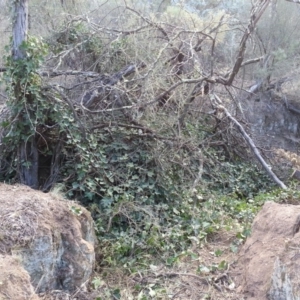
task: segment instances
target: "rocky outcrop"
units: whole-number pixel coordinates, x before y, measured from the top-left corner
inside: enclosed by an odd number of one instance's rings
[[[279,300],[295,299],[292,284],[288,274],[284,265],[282,265],[278,256],[275,262],[272,277],[272,282],[271,287],[267,295],[268,299]]]
[[[240,283],[247,300],[261,300],[265,299],[274,300],[293,300],[300,299],[300,279],[299,275],[300,265],[300,206],[279,204],[271,202],[267,202],[255,219],[252,228],[252,233],[241,250],[237,270],[239,270],[239,278],[243,278]]]
[[[300,111],[297,96],[289,95],[286,97],[279,97],[270,92],[263,92],[265,93],[260,93],[243,102],[242,103],[246,118],[249,123],[252,133],[257,138],[259,143],[261,138],[264,147],[272,147],[287,149],[293,148],[294,142],[299,143],[300,131],[300,124],[299,119]]]
[[[17,259],[7,255],[0,255],[0,300],[8,299],[21,300],[36,300],[40,298],[35,294],[33,287],[30,282],[30,275],[26,272]]]
[[[38,293],[46,291],[57,290],[73,291],[88,281],[91,275],[93,269],[95,258],[94,248],[95,238],[93,227],[93,221],[88,211],[76,203],[65,200],[53,194],[46,194],[36,191],[24,186],[11,186],[0,183],[0,252],[4,255],[10,255],[12,259],[18,259],[31,278],[31,282],[34,288]],[[18,299],[13,297],[10,299]]]

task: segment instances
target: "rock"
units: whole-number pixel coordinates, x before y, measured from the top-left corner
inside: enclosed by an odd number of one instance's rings
[[[35,293],[33,287],[30,282],[30,277],[28,273],[24,269],[21,265],[19,261],[11,256],[7,255],[0,255],[0,300],[7,300],[11,299],[18,300],[38,300],[39,298]]]
[[[0,253],[8,253],[19,259],[23,267],[30,275],[32,284],[38,293],[46,291],[57,290],[73,291],[88,281],[91,275],[94,266],[95,258],[94,248],[95,240],[95,236],[93,228],[93,221],[88,211],[76,203],[71,201],[64,200],[56,195],[43,193],[24,186],[11,186],[0,183]]]
[[[272,276],[272,282],[271,287],[267,295],[269,300],[270,299],[279,300],[294,299],[293,290],[291,282],[289,276],[286,271],[286,269],[281,263],[278,257],[275,262],[274,268]]]
[[[267,202],[256,217],[253,224],[251,236],[247,240],[240,252],[237,268],[239,275],[242,279],[239,283],[242,287],[244,294],[247,300],[261,300],[265,299],[274,300],[293,300],[300,299],[300,279],[299,275],[300,267],[300,206],[294,205],[284,205],[271,202]]]

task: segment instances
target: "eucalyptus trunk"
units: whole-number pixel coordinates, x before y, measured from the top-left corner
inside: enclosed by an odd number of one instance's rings
[[[24,135],[29,137],[20,141],[18,152],[18,169],[20,180],[20,182],[33,188],[38,188],[38,152],[35,137],[35,130],[28,125],[24,126]],[[27,40],[28,24],[28,0],[15,0],[13,3],[13,36],[12,55],[14,60],[21,60],[26,59],[26,52],[20,47],[22,43]],[[30,95],[27,94],[23,95],[21,82],[21,78],[18,78],[19,82],[15,82],[14,92],[15,92],[16,101],[22,101],[24,96],[26,97],[25,102],[31,102]],[[27,119],[32,117],[24,114],[31,114],[25,110],[18,116],[18,122],[24,122]]]

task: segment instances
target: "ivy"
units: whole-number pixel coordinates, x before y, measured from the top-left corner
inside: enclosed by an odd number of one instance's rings
[[[198,246],[206,242],[215,234],[223,230],[235,230],[237,234],[235,247],[249,232],[249,225],[262,201],[256,201],[255,195],[270,190],[270,182],[257,167],[244,162],[225,159],[224,153],[208,147],[199,156],[199,144],[212,132],[212,123],[202,119],[194,122],[191,116],[182,132],[183,138],[187,137],[186,142],[175,147],[150,135],[144,135],[132,126],[125,127],[109,126],[95,129],[95,123],[108,123],[109,115],[98,115],[93,118],[77,110],[75,105],[71,107],[66,95],[57,88],[44,87],[43,82],[37,71],[43,63],[48,48],[42,41],[35,38],[30,38],[21,46],[27,56],[24,60],[14,61],[7,55],[5,78],[9,100],[10,115],[1,124],[4,131],[5,152],[1,158],[1,164],[5,163],[6,172],[2,174],[1,180],[13,180],[16,175],[19,144],[34,136],[38,147],[39,159],[39,183],[46,192],[54,185],[61,185],[66,196],[79,201],[90,209],[95,221],[95,227],[104,256],[103,265],[125,265],[132,271],[139,265],[153,258],[161,260],[168,265],[176,263],[180,254],[194,245]],[[64,47],[69,43],[80,44],[82,53],[94,53],[101,50],[101,43],[86,35],[84,28],[76,25],[69,31],[62,34],[59,44],[50,46],[55,50],[55,46]],[[111,45],[116,52],[123,47],[128,47],[125,39]],[[203,175],[200,182],[190,191],[201,166],[203,166]],[[125,115],[120,114],[115,118],[123,124],[129,121]],[[168,128],[163,128],[163,134],[167,134]],[[73,213],[81,213],[72,208]]]

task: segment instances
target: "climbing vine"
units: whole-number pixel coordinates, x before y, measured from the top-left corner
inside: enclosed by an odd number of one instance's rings
[[[10,55],[5,55],[6,69],[3,79],[8,97],[7,106],[7,112],[1,123],[3,140],[3,155],[1,158],[1,163],[3,171],[1,175],[2,179],[7,180],[20,180],[20,166],[29,169],[33,164],[37,164],[33,174],[31,176],[41,177],[42,168],[40,166],[43,156],[53,153],[59,134],[59,127],[57,122],[61,119],[60,110],[58,107],[62,104],[60,102],[47,97],[45,87],[43,87],[43,81],[38,71],[43,63],[48,51],[47,45],[40,39],[34,37],[30,37],[19,46],[24,55],[23,59],[15,59]],[[23,144],[30,149],[23,154],[19,146]],[[39,182],[33,187],[38,188],[42,187],[43,182]],[[26,159],[35,151],[34,160]],[[7,53],[11,47],[7,46]]]

